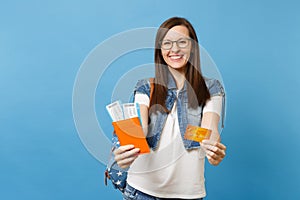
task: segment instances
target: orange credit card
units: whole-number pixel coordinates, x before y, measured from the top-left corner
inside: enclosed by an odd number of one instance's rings
[[[209,139],[211,134],[211,130],[204,128],[199,127],[197,126],[187,125],[186,131],[184,137],[185,139],[194,141],[198,142],[202,142],[202,140],[207,139]]]

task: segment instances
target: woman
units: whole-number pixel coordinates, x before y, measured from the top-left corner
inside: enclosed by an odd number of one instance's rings
[[[155,75],[153,92],[150,100],[150,80],[146,79],[138,81],[135,90],[135,102],[139,102],[142,122],[151,152],[150,154],[139,154],[139,149],[131,145],[121,146],[114,151],[115,159],[120,167],[125,168],[129,167],[126,187],[123,195],[124,199],[201,199],[206,196],[204,181],[204,162],[206,157],[211,165],[218,165],[225,156],[226,147],[220,142],[220,136],[218,130],[218,125],[221,114],[224,93],[221,84],[216,80],[202,77],[200,69],[200,56],[197,36],[191,24],[184,18],[173,17],[165,21],[158,30],[155,43]],[[183,138],[188,124],[213,130],[209,140],[204,140],[200,143]]]

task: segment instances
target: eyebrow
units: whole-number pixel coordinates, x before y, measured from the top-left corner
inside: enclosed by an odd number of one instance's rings
[[[177,41],[181,39],[190,39],[187,37],[180,37],[182,38],[178,38],[177,40],[165,39],[161,40],[163,41],[167,41],[165,40],[172,41]]]

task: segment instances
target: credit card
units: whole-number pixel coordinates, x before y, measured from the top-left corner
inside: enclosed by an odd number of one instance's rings
[[[202,142],[202,140],[207,139],[209,139],[211,134],[211,130],[204,128],[199,127],[197,126],[187,125],[186,131],[184,135],[184,137],[185,139],[200,142]]]

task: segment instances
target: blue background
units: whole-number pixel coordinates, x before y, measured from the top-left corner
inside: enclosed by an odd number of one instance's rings
[[[81,142],[76,131],[72,116],[72,92],[76,74],[83,60],[96,45],[113,35],[129,29],[150,26],[157,27],[166,19],[173,16],[183,16],[190,20],[198,33],[201,43],[208,51],[216,63],[223,77],[228,97],[226,127],[222,133],[223,141],[228,147],[227,157],[219,167],[206,166],[207,199],[300,199],[299,185],[300,181],[299,165],[300,161],[299,133],[298,128],[300,95],[299,91],[300,81],[298,77],[300,72],[300,17],[299,10],[300,4],[296,1],[261,0],[245,1],[232,0],[188,1],[138,1],[79,1],[75,0],[47,1],[13,1],[1,1],[0,10],[0,147],[0,199],[60,200],[67,199],[120,199],[120,194],[111,187],[105,187],[103,183],[104,166],[88,153]]]

